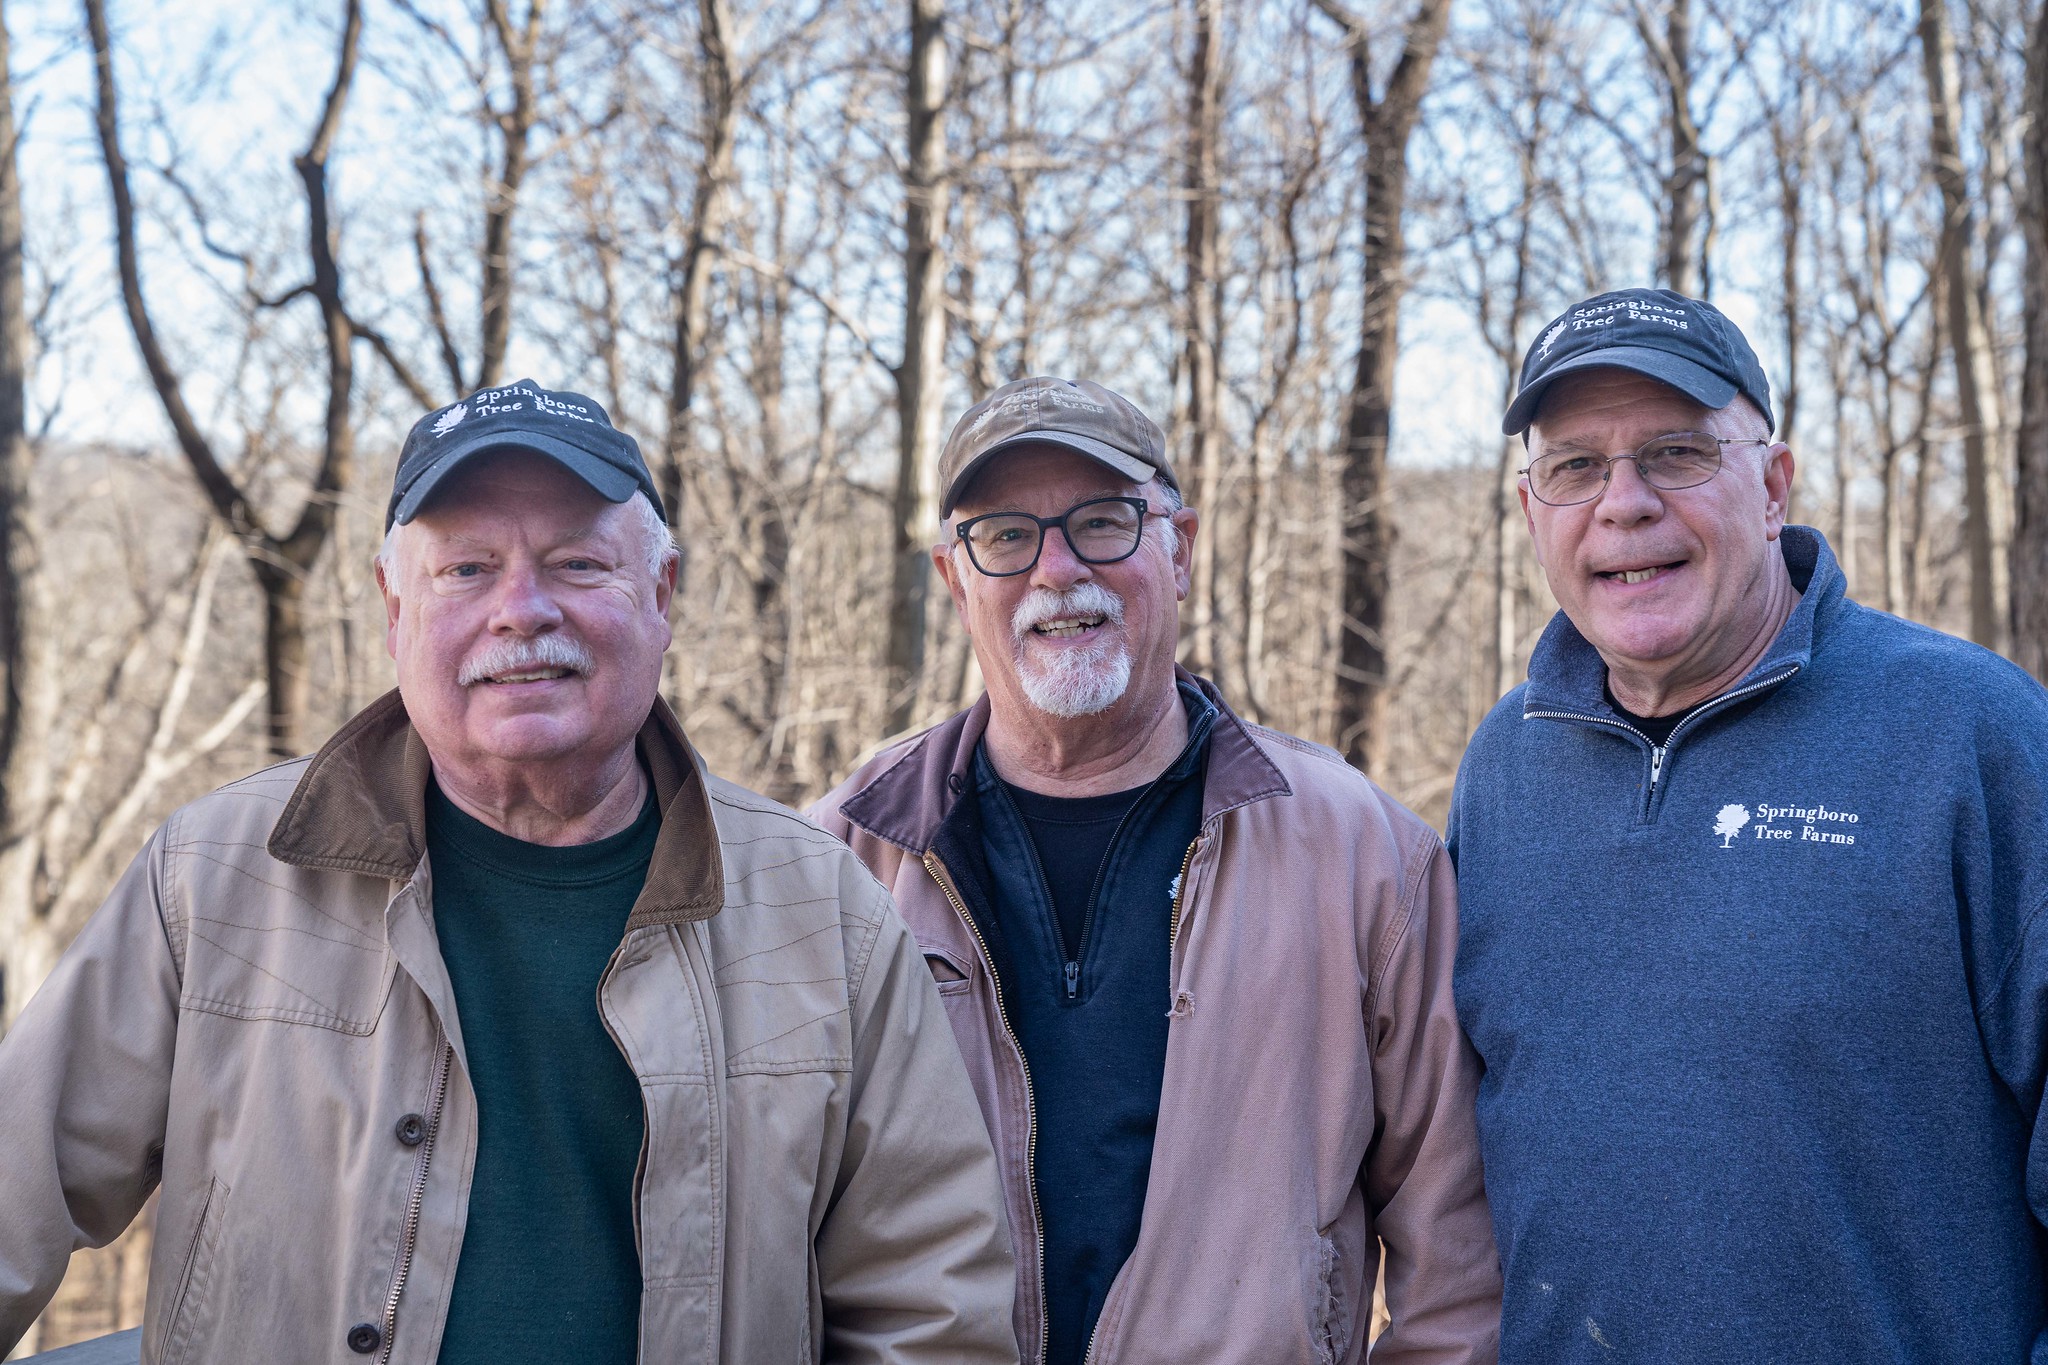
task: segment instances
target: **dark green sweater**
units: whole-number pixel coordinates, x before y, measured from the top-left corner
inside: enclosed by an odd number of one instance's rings
[[[595,843],[566,847],[537,846],[500,833],[462,812],[432,785],[428,793],[428,841],[437,932],[453,986],[465,1052],[479,1107],[478,1149],[466,1227],[441,1352],[441,1365],[572,1359],[583,1365],[630,1365],[637,1357],[640,1274],[633,1222],[634,1183],[644,1127],[639,1085],[600,1017],[596,989],[644,881],[660,823],[652,793],[633,827]]]

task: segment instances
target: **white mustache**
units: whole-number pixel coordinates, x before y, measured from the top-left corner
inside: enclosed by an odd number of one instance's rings
[[[585,676],[594,670],[595,661],[589,651],[577,641],[557,633],[549,633],[530,638],[515,638],[500,640],[464,662],[459,671],[458,684],[467,686],[500,674],[546,668],[562,668]]]
[[[1121,598],[1098,583],[1084,582],[1064,591],[1034,589],[1019,603],[1013,614],[1012,626],[1015,637],[1021,641],[1035,627],[1049,621],[1083,615],[1102,615],[1107,625],[1122,625],[1124,606]]]

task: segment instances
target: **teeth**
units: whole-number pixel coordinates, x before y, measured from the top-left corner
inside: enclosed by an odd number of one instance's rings
[[[1627,571],[1623,571],[1618,575],[1624,583],[1633,584],[1644,582],[1654,576],[1657,570],[1653,568]]]
[[[1033,628],[1037,633],[1050,636],[1069,636],[1102,624],[1104,619],[1101,615],[1075,618],[1065,618],[1041,623]]]
[[[494,683],[517,683],[555,679],[568,676],[570,671],[564,669],[546,669],[534,671],[507,673],[493,676],[488,680]]]

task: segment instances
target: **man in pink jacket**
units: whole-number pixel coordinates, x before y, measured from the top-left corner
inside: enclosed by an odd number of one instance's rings
[[[975,646],[988,694],[969,710],[878,755],[812,811],[890,888],[933,973],[999,1155],[1019,1272],[1014,1321],[1024,1361],[1272,1365],[1365,1360],[1382,1258],[1391,1323],[1371,1351],[1373,1361],[1490,1362],[1496,1358],[1501,1287],[1474,1130],[1477,1065],[1450,998],[1457,918],[1452,870],[1436,834],[1327,749],[1241,721],[1209,682],[1175,668],[1175,651],[1198,517],[1183,505],[1160,430],[1125,399],[1094,383],[1035,377],[1002,387],[962,417],[941,458],[943,541],[931,554]]]

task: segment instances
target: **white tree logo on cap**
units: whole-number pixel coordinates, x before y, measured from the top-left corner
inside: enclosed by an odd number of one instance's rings
[[[432,428],[432,434],[438,437],[444,435],[460,423],[466,415],[466,404],[460,402],[441,415]]]
[[[1556,341],[1566,328],[1566,322],[1560,319],[1541,339],[1539,351],[1539,357],[1546,356]]]

